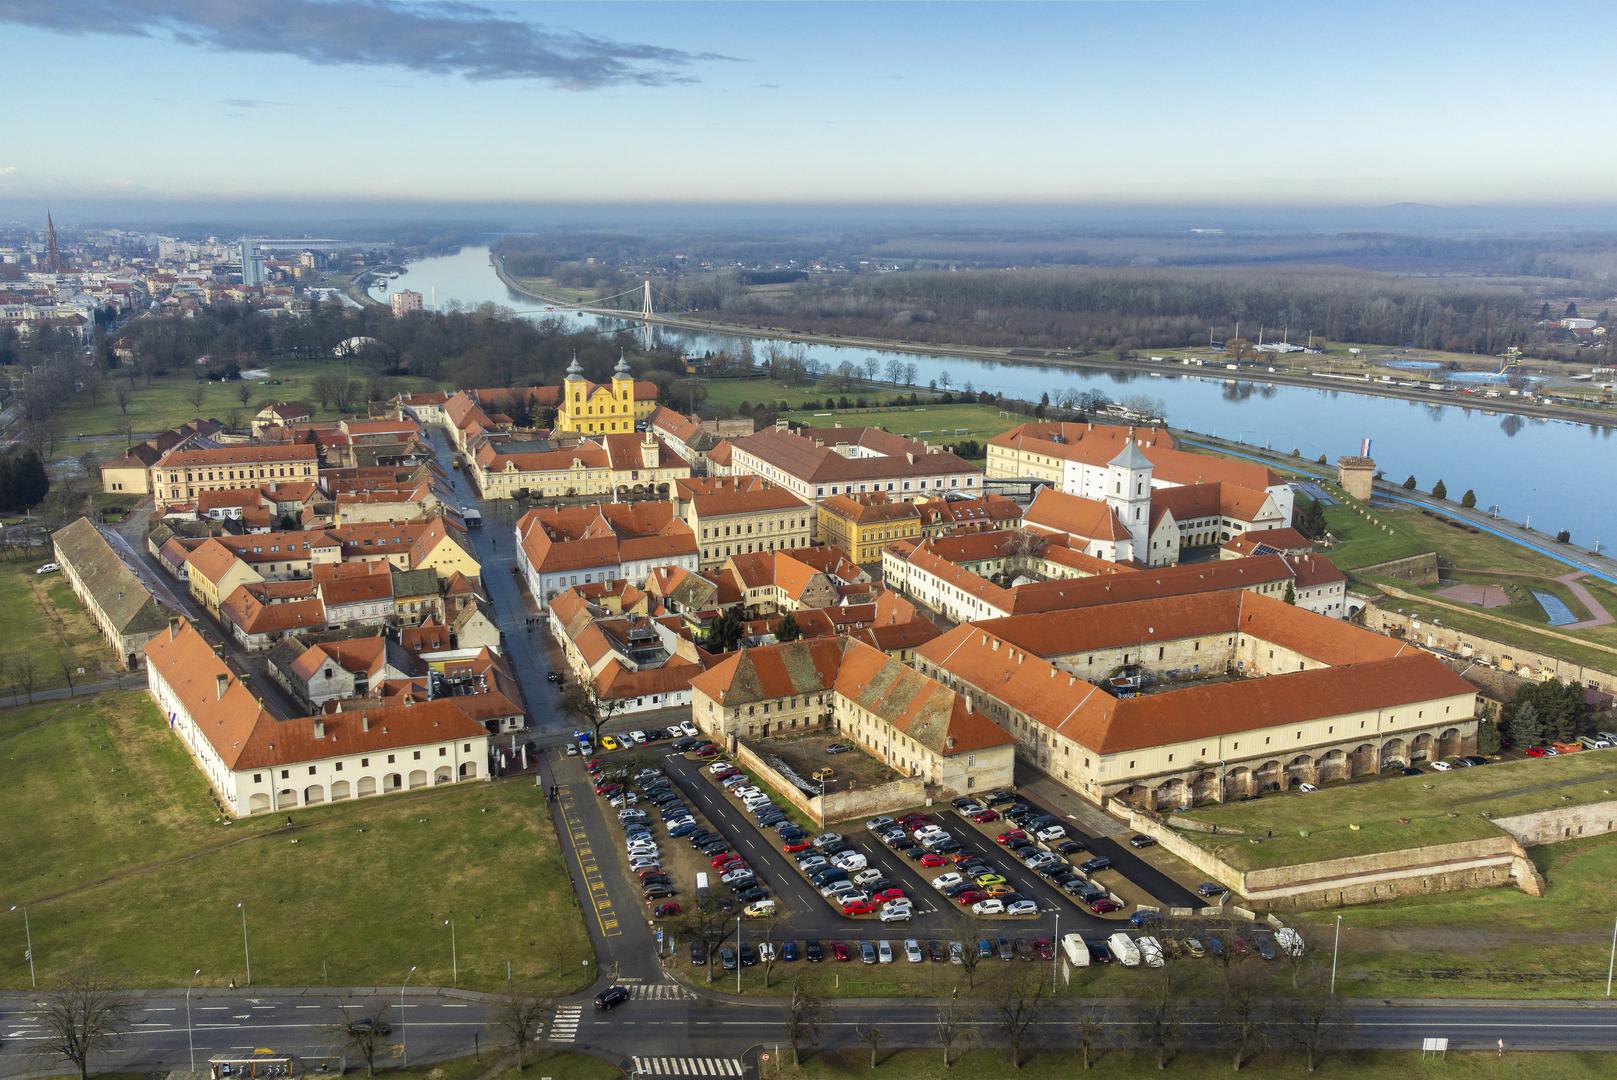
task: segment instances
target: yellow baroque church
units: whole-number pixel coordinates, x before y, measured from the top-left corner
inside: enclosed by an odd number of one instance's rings
[[[637,423],[645,421],[656,408],[656,386],[649,381],[636,381],[626,359],[621,356],[609,384],[595,384],[586,379],[575,356],[567,371],[554,428],[557,433],[570,432],[590,435],[634,432]]]

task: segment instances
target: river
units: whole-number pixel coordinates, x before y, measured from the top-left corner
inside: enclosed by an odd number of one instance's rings
[[[1330,390],[1226,381],[1218,377],[1121,370],[1079,369],[1017,361],[1007,362],[808,343],[792,347],[830,367],[874,356],[883,366],[893,356],[918,367],[920,386],[947,376],[952,385],[1037,400],[1041,394],[1094,388],[1114,399],[1140,393],[1162,401],[1168,424],[1285,451],[1298,447],[1308,459],[1357,452],[1361,438],[1373,438],[1373,456],[1390,479],[1416,475],[1423,490],[1442,478],[1453,499],[1474,488],[1480,508],[1497,507],[1500,514],[1550,533],[1567,528],[1580,545],[1617,540],[1617,443],[1610,428],[1488,412],[1480,406],[1437,405]],[[382,300],[392,288],[412,288],[440,306],[494,303],[537,317],[556,317],[576,328],[618,329],[624,322],[595,314],[550,311],[504,286],[490,264],[486,247],[467,247],[454,254],[414,261],[403,276],[382,283],[372,293]],[[744,336],[655,327],[657,338],[690,351],[737,349]],[[775,341],[754,338],[756,356]]]

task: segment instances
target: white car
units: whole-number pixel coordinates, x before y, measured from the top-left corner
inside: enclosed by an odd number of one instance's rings
[[[1449,762],[1443,761],[1433,761],[1429,764],[1433,770],[1443,772],[1450,771],[1453,767]]]
[[[53,562],[49,562],[39,567],[35,570],[36,575],[42,575],[57,572],[61,569],[58,563]]]
[[[907,939],[904,946],[907,961],[913,963],[919,963],[924,961],[925,957],[917,939]]]
[[[706,766],[707,770],[710,774],[715,774],[723,770],[731,767],[732,763],[728,760],[720,758],[710,763]]]
[[[1057,825],[1052,825],[1037,831],[1034,835],[1037,840],[1047,842],[1056,841],[1065,838],[1067,834],[1064,827]]]
[[[644,869],[661,869],[659,858],[648,856],[630,858],[629,863],[631,871],[638,871]]]
[[[973,913],[979,915],[991,915],[1006,914],[1006,909],[1002,900],[996,897],[992,897],[973,904],[972,909]]]
[[[759,944],[757,950],[759,961],[769,961],[775,958],[777,951],[773,942],[766,941]]]
[[[873,868],[866,868],[853,874],[852,880],[859,885],[867,885],[875,881],[881,880],[884,875],[879,869]]]
[[[667,726],[665,730],[667,734],[670,738],[680,738],[683,734],[681,727],[677,724]]]
[[[1015,916],[1036,914],[1038,909],[1036,902],[1030,899],[1020,899],[1012,902],[1005,910],[1005,914]]]
[[[846,871],[851,872],[865,869],[868,864],[866,857],[857,851],[840,852],[832,858],[833,864]]]
[[[645,745],[647,741],[647,736],[645,731],[641,730],[636,730],[628,732],[628,737],[637,745]]]
[[[940,891],[965,882],[963,875],[957,872],[947,872],[933,879],[932,884],[934,888]]]
[[[1318,789],[1316,785],[1309,783],[1303,783],[1298,786],[1297,790],[1301,793],[1309,793],[1316,792]]]
[[[678,725],[681,732],[687,737],[696,737],[698,734],[698,729],[690,720],[683,721]]]
[[[893,954],[890,942],[884,939],[878,942],[877,950],[878,952],[878,962],[884,964],[891,963],[893,959]]]

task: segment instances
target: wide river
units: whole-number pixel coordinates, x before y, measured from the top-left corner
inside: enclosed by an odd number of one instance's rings
[[[1617,448],[1612,429],[1488,413],[1478,406],[1443,406],[1329,390],[1230,382],[1216,377],[1086,369],[805,343],[793,347],[831,367],[873,356],[884,366],[892,356],[917,366],[920,386],[949,375],[950,384],[1035,400],[1042,394],[1094,388],[1115,399],[1140,393],[1161,401],[1168,424],[1285,451],[1298,447],[1309,459],[1357,452],[1361,438],[1373,438],[1373,456],[1390,479],[1416,475],[1424,491],[1441,477],[1454,499],[1471,487],[1483,508],[1496,506],[1500,514],[1551,533],[1566,528],[1580,545],[1617,542]],[[508,289],[493,270],[486,247],[467,247],[452,255],[424,259],[409,265],[407,273],[372,291],[380,299],[392,288],[412,288],[442,307],[494,303],[534,317],[560,318],[573,328],[620,329],[622,320],[563,310],[551,311]],[[657,337],[690,351],[737,349],[744,336],[656,327]],[[755,354],[762,356],[769,339],[753,339]]]

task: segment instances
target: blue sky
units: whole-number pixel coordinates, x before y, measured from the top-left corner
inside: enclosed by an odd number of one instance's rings
[[[1617,89],[1603,42],[1610,9],[1600,3],[1320,2],[953,3],[472,4],[488,21],[471,31],[435,4],[362,0],[299,0],[241,7],[280,15],[222,25],[208,0],[0,0],[0,65],[8,74],[7,124],[0,145],[0,198],[362,197],[456,201],[984,202],[1477,203],[1612,199],[1617,145],[1609,136]]]

